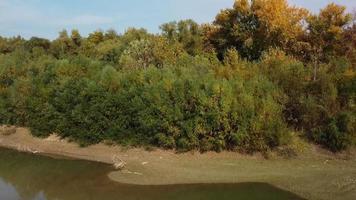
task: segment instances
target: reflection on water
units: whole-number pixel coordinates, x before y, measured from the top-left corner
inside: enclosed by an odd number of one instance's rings
[[[20,199],[20,197],[17,193],[15,189],[11,184],[7,184],[1,177],[0,179],[0,199],[4,199],[8,200],[13,199]]]
[[[164,200],[168,199],[176,200],[180,199],[185,200],[248,199],[269,199],[274,200],[283,199],[302,199],[295,195],[278,189],[266,184],[247,183],[245,184],[212,184],[190,185],[156,186],[137,186],[120,184],[112,181],[107,177],[107,173],[111,170],[110,166],[103,164],[84,161],[64,160],[53,159],[41,156],[36,156],[3,149],[0,149],[0,200]]]

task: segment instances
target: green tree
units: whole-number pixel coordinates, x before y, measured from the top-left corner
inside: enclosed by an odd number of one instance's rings
[[[41,48],[47,51],[48,50],[49,50],[51,44],[49,40],[47,39],[36,37],[32,37],[27,41],[26,41],[24,45],[26,49],[27,50],[32,52],[33,49],[37,47],[37,48]]]
[[[118,39],[119,36],[117,32],[113,29],[110,29],[106,31],[104,35],[104,40],[113,40]]]
[[[62,30],[64,31],[59,32],[59,37],[51,43],[51,52],[55,57],[60,58],[64,57],[67,55],[71,55],[74,47],[74,44],[72,40],[68,35],[68,33],[66,30]]]
[[[125,49],[120,59],[120,63],[121,67],[130,69],[145,68],[149,67],[150,65],[155,66],[160,68],[166,65],[170,65],[175,64],[184,51],[181,46],[176,43],[170,43],[166,38],[162,37],[153,37],[149,39],[140,40],[136,40],[131,42],[128,48]]]
[[[178,41],[178,42],[182,44],[185,50],[191,55],[196,55],[202,52],[203,50],[203,38],[202,36],[203,32],[201,26],[192,20],[190,19],[188,20],[183,20],[178,22],[172,22],[161,25],[160,27],[163,33],[162,34],[170,40],[174,42]]]
[[[114,64],[117,64],[119,61],[124,48],[121,41],[116,39],[108,39],[98,45],[97,46],[95,49],[96,53],[95,54],[95,58],[98,58],[99,60]]]
[[[128,28],[125,32],[120,38],[120,39],[123,43],[123,44],[128,46],[132,41],[139,40],[148,39],[152,37],[153,35],[147,32],[147,30],[142,28],[139,29],[135,28]]]

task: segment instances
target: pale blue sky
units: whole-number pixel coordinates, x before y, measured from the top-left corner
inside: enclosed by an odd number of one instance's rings
[[[32,36],[38,36],[52,39],[57,37],[59,31],[63,29],[69,29],[78,28],[83,36],[92,31],[99,29],[105,30],[111,28],[123,33],[128,27],[142,27],[147,29],[151,32],[158,32],[161,24],[167,22],[177,20],[190,18],[195,20],[200,23],[208,22],[212,21],[219,10],[232,6],[234,0],[0,0],[0,36],[11,36],[20,35],[28,38]],[[315,12],[330,2],[332,0],[289,0],[290,3],[299,6],[305,7]],[[339,4],[346,5],[350,11],[356,7],[356,0],[333,0]]]

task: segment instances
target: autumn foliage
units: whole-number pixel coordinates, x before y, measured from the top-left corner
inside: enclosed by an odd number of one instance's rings
[[[86,145],[109,140],[119,144],[138,146],[147,145],[180,150],[196,150],[207,151],[236,150],[248,152],[269,150],[289,143],[293,137],[301,137],[335,151],[347,149],[356,143],[356,112],[355,108],[356,88],[355,65],[356,27],[351,14],[346,13],[345,7],[330,3],[317,14],[311,14],[308,10],[289,5],[286,0],[236,0],[232,8],[222,10],[211,24],[199,24],[191,20],[162,24],[160,34],[149,33],[144,29],[129,28],[124,34],[118,34],[113,30],[93,32],[86,37],[81,36],[78,30],[62,31],[57,39],[51,40],[35,37],[27,39],[21,37],[5,38],[0,36],[0,123],[30,127],[34,135],[44,137],[54,132]]]

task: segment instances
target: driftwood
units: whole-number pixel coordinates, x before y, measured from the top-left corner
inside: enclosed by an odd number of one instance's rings
[[[124,169],[126,165],[126,162],[121,159],[116,155],[115,154],[112,158],[113,165],[115,169],[120,170]]]
[[[32,149],[30,147],[19,145],[18,146],[17,144],[16,149],[21,152],[25,152],[35,154],[41,153],[40,151]]]

